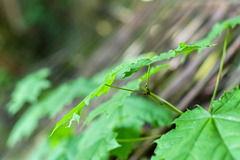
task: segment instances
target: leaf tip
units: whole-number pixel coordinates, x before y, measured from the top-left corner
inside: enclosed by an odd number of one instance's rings
[[[187,43],[183,42],[178,45],[181,47],[185,47],[187,45],[185,44]]]

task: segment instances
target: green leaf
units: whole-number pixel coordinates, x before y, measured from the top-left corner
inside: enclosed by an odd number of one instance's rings
[[[211,46],[211,44],[198,45],[190,44],[185,44],[185,42],[180,44],[178,48],[175,50],[170,50],[170,51],[166,53],[162,53],[161,55],[153,57],[153,59],[152,60],[148,59],[141,59],[134,63],[132,63],[128,61],[120,65],[115,68],[105,77],[105,81],[96,89],[91,92],[86,98],[74,108],[57,123],[51,134],[52,135],[57,128],[61,125],[65,123],[69,120],[70,120],[73,114],[75,113],[81,115],[81,112],[84,106],[89,104],[90,100],[94,97],[97,97],[101,95],[101,94],[105,94],[109,91],[109,87],[104,84],[106,84],[111,85],[115,79],[116,74],[119,73],[124,78],[128,77],[139,70],[142,66],[147,66],[150,64],[163,60],[169,59],[175,57],[179,54],[183,52],[189,52],[199,48]]]
[[[47,136],[43,138],[46,138],[40,141],[37,141],[36,147],[33,150],[27,159],[30,160],[43,160],[41,159],[48,160],[54,160],[67,159],[65,160],[73,159],[74,155],[76,155],[78,151],[77,150],[77,146],[81,137],[80,133],[77,136],[73,135],[73,129],[71,128],[67,128],[67,126],[63,125],[55,132],[54,136],[49,137]]]
[[[161,126],[168,126],[171,124],[172,120],[173,112],[172,112],[164,107],[153,101],[149,99],[139,96],[131,96],[126,99],[124,104],[123,109],[124,116],[130,116],[134,118],[135,119],[139,119],[142,121],[147,122],[152,125],[156,127]]]
[[[27,110],[16,123],[11,131],[7,143],[8,146],[12,147],[20,140],[28,138],[36,128],[38,125],[39,120],[44,116],[46,115],[46,111],[42,107],[38,105],[34,105],[27,109]]]
[[[184,42],[182,43],[180,43],[178,48],[174,50],[169,50],[168,52],[162,53],[159,55],[154,57],[150,60],[151,59],[141,59],[134,63],[128,64],[127,65],[125,68],[126,68],[123,73],[124,74],[123,77],[124,78],[131,76],[134,73],[138,71],[141,67],[150,65],[150,64],[164,60],[168,60],[168,59],[176,57],[178,54],[186,52],[191,52],[197,49],[208,47],[212,46],[213,44],[208,43],[202,44],[187,44]]]
[[[84,78],[80,78],[71,82],[65,83],[61,85],[55,89],[51,91],[37,103],[34,104],[30,106],[20,118],[14,126],[9,137],[8,142],[8,146],[13,146],[21,139],[29,137],[37,127],[40,119],[47,115],[51,117],[55,116],[65,105],[70,104],[73,100],[75,98],[81,96],[83,96],[91,92],[91,90],[98,85]],[[71,125],[74,120],[78,122],[80,117],[76,114],[74,114],[70,122]]]
[[[85,122],[85,124],[87,124],[100,114],[105,113],[108,115],[109,115],[117,108],[123,104],[125,99],[129,96],[130,96],[132,92],[130,91],[119,90],[110,100],[109,100],[104,103],[103,103],[96,108],[92,111],[90,113],[87,118]],[[130,89],[135,90],[139,88],[140,81],[136,80],[132,81],[131,81],[123,88],[127,88]]]
[[[239,16],[229,19],[226,20],[215,24],[212,28],[211,30],[206,37],[195,43],[196,44],[200,44],[198,45],[205,44],[210,44],[217,36],[221,35],[224,30],[229,27],[233,28],[238,24],[240,24],[240,16]],[[200,48],[199,51],[200,53],[203,48]]]
[[[37,100],[37,99],[41,92],[41,91],[50,87],[50,82],[47,80],[46,79],[49,75],[50,74],[50,70],[46,68],[44,68],[27,76],[17,83],[17,85],[13,93],[12,92],[11,100],[7,105],[9,113],[12,115],[16,114],[26,102],[28,102],[32,104],[38,101]]]
[[[115,130],[118,134],[117,139],[124,139],[139,138],[141,134],[141,127],[147,122],[152,125],[156,127],[163,126],[169,126],[171,123],[173,119],[173,113],[167,109],[161,106],[155,102],[149,99],[139,96],[131,96],[126,99],[123,106],[119,108],[119,117],[118,115],[119,122],[115,125]],[[127,159],[129,155],[132,151],[132,149],[134,142],[120,142],[118,143],[122,146],[111,151],[111,154],[116,156],[121,159]]]
[[[95,97],[99,97],[101,94],[105,94],[109,91],[109,87],[104,84],[106,84],[111,85],[113,82],[115,78],[115,76],[122,68],[123,64],[118,66],[114,69],[105,77],[105,81],[97,88],[94,90],[86,97],[74,108],[57,123],[50,136],[55,132],[55,130],[63,124],[65,124],[67,121],[71,119],[72,115],[75,113],[79,115],[80,117],[83,108],[84,106],[89,104],[90,100]]]
[[[74,108],[58,122],[51,134],[52,135],[57,128],[71,119],[72,115],[75,113],[79,115],[81,115],[82,108],[86,105],[88,105],[90,100],[94,97],[96,96],[97,97],[101,95],[101,94],[105,94],[109,91],[110,87],[106,86],[105,84],[111,85],[113,82],[117,73],[123,70],[124,66],[128,64],[130,62],[126,62],[121,65],[118,66],[114,69],[105,77],[105,81],[96,89],[91,92],[85,99]],[[97,109],[94,114],[93,112],[90,118],[86,121],[88,122],[98,115],[106,110],[108,110],[107,108],[109,108],[107,104],[105,104],[100,111],[100,109]],[[152,68],[150,75],[155,74],[155,73],[163,68],[167,67],[167,64],[162,64]],[[126,94],[126,92],[122,92],[118,94],[120,95],[115,97],[117,98],[118,97],[123,100],[126,99],[123,97],[128,97],[122,94],[125,94],[129,96],[132,93],[130,92]],[[137,84],[138,84],[143,81],[147,78],[147,74],[144,75],[144,76],[139,79]],[[122,104],[122,101],[119,100],[118,104],[113,107],[117,107]],[[136,87],[134,83],[130,84],[133,85]],[[106,109],[102,109],[105,108],[106,107]],[[133,87],[132,89],[134,89]]]
[[[101,116],[96,120],[91,123],[91,124],[83,134],[78,145],[77,149],[78,153],[75,158],[76,159],[90,160],[90,159],[94,160],[98,160],[107,159],[109,151],[119,146],[119,145],[115,139],[116,139],[117,134],[113,130],[115,123],[115,121],[109,121],[106,116]]]
[[[113,131],[114,126],[117,121],[116,120],[117,117],[113,115],[110,119],[115,121],[111,121],[104,116],[100,117],[93,122],[84,132],[77,135],[77,136],[70,134],[66,133],[66,128],[63,124],[54,134],[54,135],[48,138],[48,142],[44,146],[40,146],[36,148],[35,153],[42,150],[42,153],[37,153],[37,156],[33,155],[29,158],[35,158],[36,160],[46,159],[74,159],[79,160],[77,159],[89,160],[87,159],[102,160],[107,160],[108,156],[108,152],[114,148],[118,147],[119,145],[116,140],[117,133]],[[41,148],[45,146],[45,149]],[[68,130],[72,128],[67,128]]]
[[[38,157],[35,159],[41,159],[43,156],[47,159],[51,159],[53,157],[69,157],[66,159],[108,159],[109,154],[118,156],[118,158],[127,158],[132,149],[133,142],[127,143],[121,143],[118,144],[116,139],[121,138],[123,139],[128,138],[138,138],[141,134],[141,128],[144,124],[146,119],[148,122],[148,117],[154,117],[155,120],[150,121],[150,123],[155,124],[169,125],[173,116],[168,116],[169,120],[166,120],[166,115],[172,115],[171,112],[161,107],[156,103],[152,101],[142,97],[136,96],[131,96],[125,100],[124,105],[122,105],[115,110],[108,116],[103,115],[93,121],[86,130],[77,137],[73,136],[63,137],[65,138],[58,138],[60,133],[60,137],[62,136],[63,132],[66,132],[66,127],[65,129],[62,125],[50,139],[58,143],[54,143],[54,148],[49,144],[41,147],[46,147],[44,149],[40,147],[35,150],[43,150],[42,154],[37,154],[37,156],[30,156],[33,157]],[[155,123],[158,121],[160,123]],[[120,148],[119,144],[122,146]]]
[[[103,103],[96,108],[92,111],[90,113],[87,118],[85,122],[85,124],[87,124],[92,120],[99,115],[103,113],[105,113],[108,115],[109,115],[120,106],[124,103],[125,99],[130,96],[132,92],[130,91],[119,90],[110,100],[109,100],[104,103]],[[147,72],[146,74],[139,78],[139,79],[128,82],[128,84],[122,88],[125,88],[133,90],[138,90],[141,83],[142,82],[147,79]],[[156,73],[162,69],[167,67],[168,66],[165,62],[165,64],[159,65],[155,67],[151,67],[150,73],[150,76]]]
[[[116,139],[134,138],[138,138],[141,134],[141,128],[145,122],[149,122],[155,126],[159,126],[170,125],[172,118],[172,113],[168,110],[156,103],[148,99],[138,96],[132,96],[127,98],[124,102],[124,104],[115,109],[110,115],[106,116],[103,114],[92,122],[83,134],[80,140],[80,142],[77,150],[79,154],[75,156],[80,159],[102,159],[102,157],[107,158],[110,150],[112,155],[114,155],[120,158],[126,159],[131,152],[132,148],[133,142],[125,143],[120,143],[118,144]],[[150,120],[151,116],[153,118]]]
[[[179,159],[177,160],[193,159],[197,160],[208,159],[214,160],[225,159],[238,159],[240,156],[240,133],[239,135],[240,127],[240,91],[238,86],[229,93],[226,93],[221,97],[219,101],[214,101],[212,110],[212,114],[210,114],[201,107],[199,106],[191,111],[189,110],[182,115],[173,122],[176,123],[176,129],[174,129],[169,132],[156,141],[158,145],[155,151],[156,156],[151,157],[153,160],[158,159],[156,160],[163,159],[172,160]]]
[[[138,138],[141,134],[141,128],[146,121],[155,126],[164,125],[169,125],[172,119],[172,115],[169,111],[164,108],[159,107],[159,105],[154,102],[140,97],[134,96],[129,97],[132,92],[121,90],[113,96],[110,100],[102,104],[92,111],[88,116],[85,123],[89,123],[91,121],[97,116],[105,112],[108,116],[118,113],[116,118],[114,119],[110,117],[108,120],[109,121],[117,124],[114,126],[115,130],[114,131],[118,133],[118,138]],[[126,159],[132,150],[133,141],[128,143],[120,143],[122,147],[119,147],[110,152],[111,154],[116,156],[120,158]],[[147,78],[147,72],[145,75],[136,80],[130,81],[124,88],[135,90],[139,89],[139,84]],[[167,67],[167,64],[163,64],[155,67],[151,67],[150,76],[156,73],[163,68]]]
[[[72,116],[72,117],[69,123],[68,127],[70,127],[73,121],[77,121],[77,122],[79,125],[80,117],[78,114],[74,113]]]
[[[124,121],[126,121],[128,120],[128,123],[121,123],[121,128],[120,126],[114,130],[118,135],[117,137],[117,141],[119,139],[126,139],[135,138],[139,138],[141,134],[141,128],[144,123],[143,124],[141,120],[130,118],[132,119],[128,119]],[[129,155],[132,151],[133,146],[134,142],[118,142],[121,146],[115,149],[111,150],[110,154],[115,156],[119,158],[120,159],[127,159]]]

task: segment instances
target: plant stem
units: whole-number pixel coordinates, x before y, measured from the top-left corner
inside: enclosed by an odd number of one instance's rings
[[[149,97],[156,101],[157,103],[159,101],[163,103],[163,106],[175,112],[176,113],[181,115],[182,113],[183,115],[183,112],[169,102],[160,97],[155,94],[151,92],[150,91]]]
[[[128,91],[134,92],[138,93],[145,94],[145,92],[137,91],[129,89],[127,89],[123,88],[110,85],[106,84],[105,83],[106,86],[117,89]]]
[[[219,70],[217,79],[215,87],[212,98],[211,99],[211,100],[208,111],[210,114],[212,111],[212,104],[215,98],[218,87],[221,77],[222,70],[224,65],[225,58],[227,47],[228,42],[229,38],[230,31],[230,27],[228,27],[225,39],[224,44],[222,55],[222,57]]]
[[[164,99],[155,94],[151,92],[150,92],[148,96],[147,94],[147,96],[161,105],[168,109],[173,111],[178,114],[180,114],[180,115],[184,113],[172,104]],[[142,89],[146,91],[146,89],[144,87],[140,86]]]
[[[159,138],[164,134],[159,134],[161,135],[157,135],[145,137],[136,138],[126,139],[116,139],[118,143],[119,142],[124,142],[122,143],[126,142],[124,143],[130,142],[134,142],[146,140],[151,139]]]
[[[149,92],[149,79],[150,69],[151,65],[149,63],[147,75],[147,80],[146,87]]]

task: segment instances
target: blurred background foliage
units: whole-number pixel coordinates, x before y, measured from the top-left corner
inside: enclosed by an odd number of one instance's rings
[[[90,0],[86,1],[80,0],[33,0],[29,1],[25,0],[14,1],[10,0],[1,0],[0,5],[0,136],[0,159],[41,159],[43,155],[50,155],[44,159],[70,159],[75,152],[77,143],[84,135],[79,134],[79,126],[68,128],[63,127],[57,132],[55,137],[48,138],[50,132],[58,120],[71,108],[75,106],[90,92],[98,85],[111,66],[144,53],[152,51],[159,53],[176,48],[178,44],[184,41],[191,43],[204,37],[215,23],[236,16],[240,14],[240,5],[238,1],[175,1],[153,0],[132,1],[126,0]],[[192,107],[196,104],[207,105],[214,87],[217,65],[222,45],[218,45],[198,56],[189,56],[184,65],[178,58],[171,61],[169,69],[157,74],[151,81],[150,87],[155,92],[178,106],[183,110],[188,106]],[[229,90],[239,83],[240,77],[239,52],[240,40],[238,27],[231,32],[231,40],[228,52],[229,56],[227,60],[219,93],[225,90]],[[131,159],[149,158],[149,153],[153,153],[151,142],[146,141],[135,147]],[[84,113],[86,114],[100,102],[94,102]],[[143,134],[148,135],[149,128],[145,125]],[[214,41],[218,44],[222,44],[221,37]],[[132,131],[132,135],[140,136],[137,132]],[[120,126],[114,130],[120,130]],[[118,154],[114,150],[113,155]],[[146,71],[142,69],[140,73]]]

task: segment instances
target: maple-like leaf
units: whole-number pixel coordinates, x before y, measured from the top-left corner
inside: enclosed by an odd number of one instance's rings
[[[41,92],[41,91],[50,87],[50,82],[46,79],[49,75],[50,74],[50,70],[46,68],[45,68],[38,71],[28,75],[17,83],[17,85],[14,91],[11,96],[11,100],[7,105],[9,113],[12,115],[16,114],[26,102],[28,102],[32,104],[37,102],[37,99]]]
[[[182,115],[173,122],[176,123],[176,129],[174,129],[169,132],[156,141],[157,143],[157,147],[155,151],[156,156],[152,156],[152,160],[166,159],[167,160],[184,160],[189,159],[200,160],[204,159],[209,160],[218,160],[222,159],[227,160],[234,160],[239,159],[240,155],[240,133],[239,135],[240,127],[240,91],[238,86],[229,93],[226,93],[221,97],[219,101],[214,101],[213,104],[212,113],[207,112],[203,108],[199,106],[191,111],[189,110]]]

